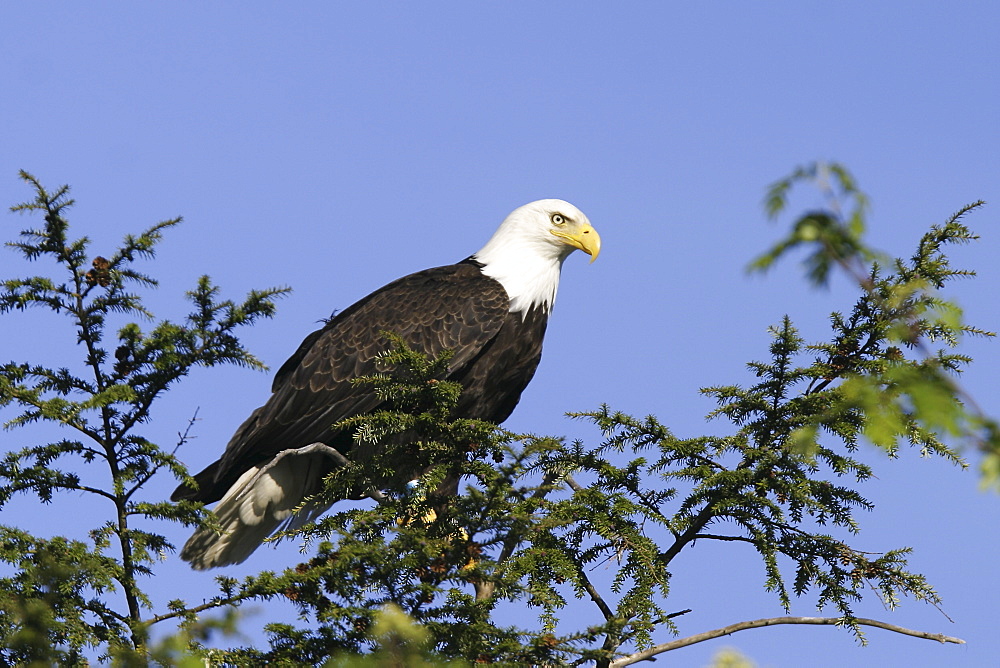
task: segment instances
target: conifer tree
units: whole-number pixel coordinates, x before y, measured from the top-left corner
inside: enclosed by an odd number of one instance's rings
[[[219,299],[219,289],[204,275],[188,294],[191,312],[180,324],[163,319],[145,330],[137,321],[153,321],[140,292],[155,286],[157,281],[136,268],[137,260],[151,259],[165,231],[181,222],[179,218],[163,221],[136,235],[128,235],[109,256],[90,255],[87,237],[71,238],[65,213],[74,204],[65,185],[50,194],[32,175],[22,172],[20,177],[34,189],[34,198],[12,210],[42,217],[41,226],[24,230],[18,241],[7,243],[29,261],[54,263],[57,274],[5,279],[0,294],[0,314],[41,308],[63,318],[82,358],[77,368],[47,366],[44,361],[6,362],[0,369],[0,407],[13,406],[16,412],[4,422],[8,430],[44,423],[59,425],[62,438],[7,449],[0,463],[0,506],[16,495],[34,496],[42,504],[68,503],[67,492],[100,498],[107,512],[93,520],[87,537],[38,537],[21,528],[0,526],[0,560],[14,568],[16,575],[0,579],[0,657],[11,666],[37,661],[81,665],[88,654],[103,659],[146,650],[148,601],[140,581],[152,576],[160,555],[173,549],[158,528],[164,521],[198,522],[202,516],[198,506],[148,500],[141,492],[151,477],[163,473],[186,477],[186,470],[174,455],[172,444],[157,444],[143,435],[155,402],[196,366],[236,365],[261,369],[264,365],[241,345],[235,332],[275,312],[274,298],[286,292],[278,289],[251,292],[242,303]],[[121,322],[117,331],[109,331],[115,321]]]
[[[923,236],[909,259],[890,259],[865,246],[866,200],[845,169],[836,165],[811,165],[774,184],[767,197],[768,212],[781,214],[793,185],[817,183],[829,205],[796,218],[787,237],[752,264],[762,271],[796,246],[809,249],[808,279],[822,284],[833,271],[843,271],[857,283],[858,296],[851,308],[831,315],[828,340],[807,344],[788,315],[778,320],[766,358],[749,363],[756,382],[704,388],[718,404],[710,418],[733,423],[722,435],[679,437],[655,416],[639,418],[606,406],[571,415],[594,425],[594,442],[514,434],[490,424],[451,416],[462,387],[439,379],[450,354],[427,360],[387,332],[386,373],[361,379],[386,397],[388,409],[344,421],[358,439],[386,444],[381,454],[361,467],[343,456],[324,493],[342,499],[346,490],[369,489],[370,506],[333,511],[295,534],[310,544],[310,557],[280,573],[263,573],[240,581],[219,576],[219,595],[195,607],[176,600],[164,611],[150,610],[139,579],[155,576],[156,554],[174,549],[156,529],[163,522],[213,522],[199,504],[145,500],[141,489],[155,475],[188,476],[171,449],[141,436],[152,403],[194,367],[229,363],[260,369],[261,363],[240,344],[235,331],[273,313],[278,290],[253,291],[243,302],[222,301],[207,277],[188,295],[194,309],[183,325],[162,321],[146,331],[128,318],[150,318],[136,289],[156,284],[132,265],[137,258],[149,258],[172,219],[126,241],[109,259],[87,256],[87,239],[70,240],[64,212],[71,203],[64,187],[51,194],[26,173],[36,198],[14,210],[40,214],[45,224],[11,245],[29,260],[52,259],[64,276],[7,279],[0,294],[0,314],[37,306],[70,318],[84,357],[81,371],[48,368],[41,360],[0,366],[0,405],[15,408],[9,427],[56,422],[73,437],[14,449],[0,462],[0,504],[21,493],[55,504],[66,491],[85,492],[107,501],[108,517],[97,519],[88,538],[39,538],[15,526],[0,528],[0,556],[17,574],[0,580],[0,659],[82,666],[87,656],[113,657],[125,664],[179,665],[195,657],[219,665],[318,665],[335,658],[345,665],[463,662],[624,666],[724,634],[776,624],[838,625],[865,641],[864,629],[873,627],[944,642],[961,640],[855,616],[856,602],[873,591],[891,608],[904,596],[938,606],[940,598],[923,575],[908,570],[908,548],[893,545],[874,555],[816,528],[829,525],[840,535],[857,533],[856,511],[874,509],[856,486],[876,473],[856,455],[868,442],[893,453],[906,446],[961,466],[960,447],[983,449],[988,480],[999,470],[997,429],[963,390],[956,374],[972,360],[953,350],[963,335],[992,335],[964,323],[957,307],[940,295],[951,279],[972,273],[949,266],[948,246],[976,239],[961,220],[980,203],[965,208]],[[764,617],[710,630],[692,629],[669,599],[676,557],[700,540],[752,546],[766,575],[762,584],[787,613],[794,598],[808,598],[835,617]],[[301,613],[302,624],[269,624],[267,647],[208,648],[202,616],[252,599],[289,601]],[[396,489],[377,488],[378,472],[402,456],[423,458],[428,470],[419,480]],[[155,649],[146,642],[149,625],[180,622],[182,632]],[[591,606],[600,622],[584,628],[565,629],[566,611]],[[498,622],[497,612],[512,604],[538,613],[517,626]],[[440,481],[458,471],[464,475],[462,493],[445,499],[434,494]],[[125,319],[110,344],[107,329],[114,318]],[[610,577],[595,581],[596,564]]]

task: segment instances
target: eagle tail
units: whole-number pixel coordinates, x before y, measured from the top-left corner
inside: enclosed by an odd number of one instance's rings
[[[331,504],[309,498],[321,490],[324,476],[332,469],[330,456],[324,452],[326,447],[307,446],[299,449],[282,451],[266,465],[249,469],[233,484],[214,509],[219,528],[204,526],[198,529],[184,545],[180,556],[197,570],[201,570],[242,563],[273,533],[280,528],[294,528],[314,519],[327,510]]]

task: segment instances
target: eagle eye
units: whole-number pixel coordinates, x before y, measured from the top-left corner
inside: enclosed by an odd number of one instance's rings
[[[562,225],[566,223],[566,220],[563,215],[556,213],[551,216],[551,220],[553,224],[558,225]]]

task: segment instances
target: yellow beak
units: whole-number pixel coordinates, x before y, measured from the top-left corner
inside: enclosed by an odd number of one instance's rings
[[[574,230],[550,230],[552,234],[563,240],[566,244],[583,251],[591,256],[591,263],[596,260],[600,252],[601,246],[601,240],[599,235],[596,231],[588,222],[579,226]]]

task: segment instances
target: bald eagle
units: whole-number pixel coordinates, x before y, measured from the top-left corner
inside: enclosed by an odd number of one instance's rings
[[[391,347],[383,332],[397,333],[413,350],[434,356],[451,349],[448,379],[460,383],[463,389],[453,415],[501,423],[511,414],[540,361],[544,331],[557,291],[562,263],[576,248],[597,259],[601,239],[584,214],[566,201],[550,199],[533,202],[514,210],[480,251],[456,264],[424,270],[396,280],[335,315],[322,328],[310,334],[274,376],[271,397],[239,427],[220,458],[195,476],[197,487],[182,484],[173,493],[172,500],[220,501],[215,510],[222,531],[200,527],[184,546],[180,556],[198,570],[243,562],[280,525],[314,518],[330,507],[311,505],[303,517],[293,517],[293,510],[322,488],[323,477],[338,465],[313,444],[323,444],[353,459],[364,459],[363,447],[335,424],[346,418],[378,410],[383,402],[370,387],[351,383],[352,379],[376,372],[377,356]],[[410,474],[400,462],[401,474]]]

